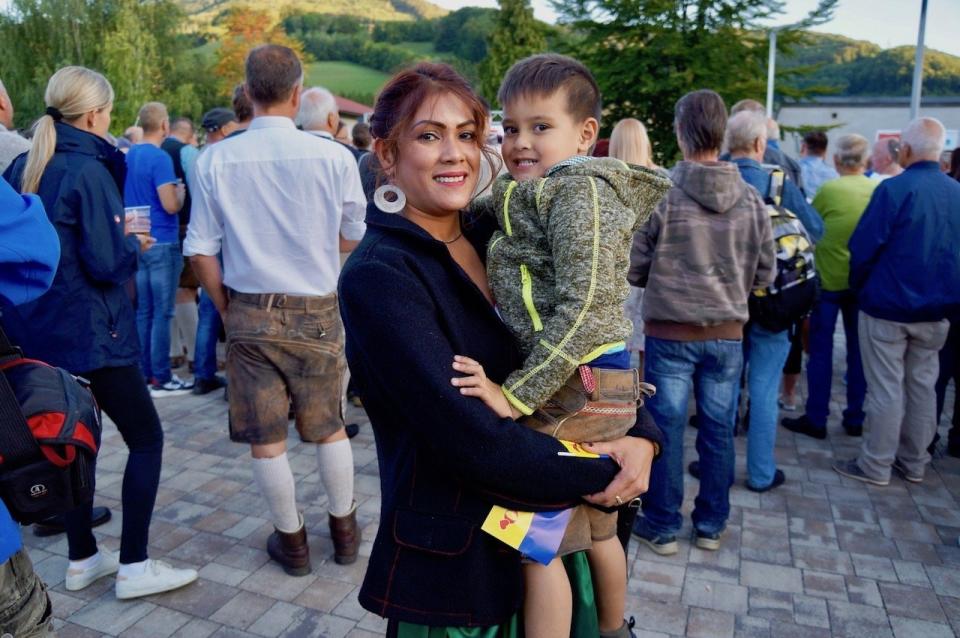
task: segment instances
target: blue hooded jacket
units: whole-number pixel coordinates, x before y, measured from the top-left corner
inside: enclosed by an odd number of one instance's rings
[[[0,299],[7,303],[22,303],[32,300],[45,292],[52,282],[60,255],[59,239],[47,218],[41,200],[35,195],[20,196],[0,177]],[[0,500],[0,563],[4,563],[20,549],[21,543],[19,526],[15,524],[4,504]]]
[[[36,300],[17,307],[7,304],[3,306],[3,326],[10,340],[20,346],[27,355],[75,373],[139,363],[139,344],[132,304],[123,286],[136,273],[140,243],[134,236],[124,236],[124,212],[121,192],[125,174],[124,156],[103,138],[62,123],[56,123],[57,138],[55,151],[41,178],[38,194],[59,237],[61,250],[60,264],[50,290]],[[26,155],[20,155],[3,175],[11,185],[19,186],[26,163]]]
[[[939,321],[960,310],[960,183],[941,173],[937,161],[922,161],[911,165],[900,175],[883,181],[876,189],[848,244],[851,253],[849,284],[858,296],[860,309],[872,317],[904,323]]]

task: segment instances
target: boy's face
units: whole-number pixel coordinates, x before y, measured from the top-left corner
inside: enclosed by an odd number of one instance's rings
[[[516,97],[504,107],[502,154],[508,170],[517,181],[540,178],[555,164],[576,155],[586,154],[596,139],[599,124],[593,116],[579,122],[568,110],[566,90],[560,89],[548,95],[527,94]]]

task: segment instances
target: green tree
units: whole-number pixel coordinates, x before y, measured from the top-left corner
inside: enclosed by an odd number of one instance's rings
[[[198,117],[204,108],[213,104],[208,101],[213,78],[206,65],[188,52],[193,40],[178,31],[183,15],[174,0],[10,0],[0,11],[0,75],[17,107],[16,126],[28,126],[43,110],[43,96],[48,79],[59,68],[66,65],[83,65],[103,72],[111,82],[116,94],[112,129],[117,132],[134,122],[139,106],[150,99],[166,102],[173,113]]]
[[[635,117],[646,122],[657,155],[667,161],[676,156],[677,148],[672,126],[674,103],[684,94],[694,89],[709,88],[723,95],[729,104],[743,98],[762,99],[765,94],[766,71],[769,46],[765,29],[782,14],[784,3],[778,0],[617,0],[553,0],[561,18],[575,31],[570,52],[592,68],[603,93],[605,130],[623,117]],[[805,28],[829,19],[838,0],[820,0],[818,5],[802,22],[778,30],[778,52],[787,53],[803,41]],[[780,80],[804,73],[804,69],[782,69],[778,78],[778,89],[798,93]]]
[[[543,26],[535,19],[528,0],[499,0],[499,9],[495,27],[488,42],[486,59],[480,65],[481,92],[491,103],[495,102],[496,94],[503,77],[512,64],[524,57],[547,50]],[[618,0],[626,3],[634,0]],[[568,0],[572,2],[579,2],[583,0]]]

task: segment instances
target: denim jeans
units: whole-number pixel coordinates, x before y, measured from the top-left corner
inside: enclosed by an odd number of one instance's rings
[[[833,337],[838,315],[842,311],[847,351],[846,388],[847,406],[843,413],[843,422],[852,425],[862,425],[865,417],[863,408],[866,392],[866,385],[860,353],[857,322],[858,308],[855,295],[850,291],[822,291],[820,298],[811,315],[809,335],[809,358],[807,366],[808,394],[806,406],[806,416],[815,427],[825,428],[829,413],[833,368]]]
[[[198,325],[195,348],[195,379],[211,380],[215,377],[217,370],[217,343],[222,324],[220,316],[210,297],[205,291],[201,290],[198,306]]]
[[[18,638],[35,638],[55,635],[52,625],[52,609],[45,585],[36,574],[25,548],[21,548],[18,552],[0,565],[0,634],[14,636]]]
[[[137,327],[141,345],[141,366],[148,381],[152,379],[161,384],[171,381],[170,356],[170,323],[174,315],[175,296],[183,261],[178,243],[164,243],[155,245],[141,255],[136,277],[137,297]]]
[[[781,372],[791,349],[789,331],[771,332],[755,324],[750,325],[744,344],[744,357],[747,368],[747,383],[750,405],[747,444],[747,482],[754,488],[766,488],[773,482],[776,465],[774,454],[778,416],[778,394]]]
[[[729,514],[729,491],[734,479],[734,453],[733,436],[738,382],[743,360],[742,341],[720,340],[681,342],[646,336],[645,381],[654,385],[658,391],[646,404],[655,422],[665,434],[661,460],[653,465],[649,490],[642,500],[645,526],[656,535],[675,535],[683,524],[680,510],[683,499],[683,444],[691,388],[695,391],[700,423],[696,444],[700,462],[700,483],[692,518],[696,529],[709,535],[724,530]]]

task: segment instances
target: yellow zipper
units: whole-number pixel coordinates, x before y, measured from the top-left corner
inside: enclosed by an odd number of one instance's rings
[[[532,278],[526,265],[521,263],[520,268],[522,288],[522,297],[527,310],[532,320],[534,331],[538,332],[543,330],[542,322],[536,309],[533,301]]]

